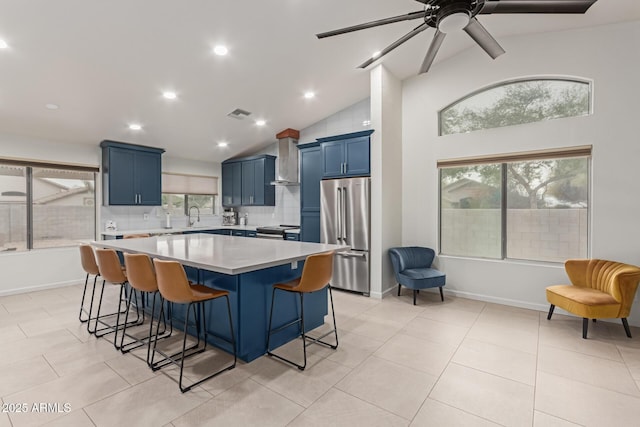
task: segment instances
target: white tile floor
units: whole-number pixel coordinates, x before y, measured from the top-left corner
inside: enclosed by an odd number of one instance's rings
[[[141,352],[123,355],[116,351],[108,337],[97,340],[76,320],[82,286],[75,286],[0,298],[0,396],[5,412],[0,413],[0,427],[41,425],[74,426],[254,426],[499,426],[640,426],[640,329],[632,327],[633,339],[627,339],[620,323],[591,322],[588,341],[581,338],[581,320],[556,314],[550,322],[543,313],[447,296],[443,304],[437,294],[420,294],[418,306],[411,305],[411,296],[389,296],[381,301],[341,292],[334,292],[341,344],[336,351],[311,345],[308,369],[302,372],[267,357],[243,364],[181,395],[175,382],[175,368],[152,373],[140,359]],[[213,351],[195,358],[186,373],[190,379],[220,359],[220,353]],[[34,412],[33,403],[59,403],[59,410]],[[291,356],[298,350],[299,340],[279,349]],[[71,412],[65,412],[63,404],[69,404]],[[26,405],[26,413],[15,412]]]

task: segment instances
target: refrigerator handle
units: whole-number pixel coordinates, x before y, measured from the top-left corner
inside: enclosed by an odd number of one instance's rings
[[[342,237],[342,213],[343,209],[342,204],[343,199],[342,198],[342,188],[338,187],[337,190],[337,202],[336,206],[337,210],[336,214],[337,226],[337,240],[339,243],[339,241]]]
[[[342,221],[342,238],[346,244],[347,242],[347,232],[346,228],[347,222],[347,215],[346,211],[347,203],[347,188],[343,186],[342,191],[342,198],[343,196],[342,205],[342,215],[343,217],[341,223]]]

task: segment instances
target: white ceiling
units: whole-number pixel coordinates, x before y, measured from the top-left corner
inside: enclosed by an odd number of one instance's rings
[[[373,52],[384,47],[418,25],[417,21],[399,23],[318,41],[313,34],[350,25],[420,10],[422,5],[414,0],[378,1],[364,0],[108,0],[0,0],[0,35],[11,47],[0,51],[0,132],[27,135],[50,140],[96,145],[105,138],[165,148],[170,156],[217,161],[273,143],[276,133],[288,127],[301,129],[368,96],[369,72],[355,68]],[[500,41],[501,36],[560,30],[640,19],[640,2],[633,0],[600,0],[584,15],[502,15],[480,16],[481,23]],[[382,59],[387,67],[400,79],[415,76],[434,31],[429,29]],[[467,48],[480,49],[464,33],[448,35],[435,63]],[[251,118],[241,121],[225,116],[237,107],[253,112]],[[212,54],[212,46],[225,43],[230,51],[224,58]],[[179,99],[171,102],[161,98],[164,90],[176,91]],[[133,132],[126,126],[134,121],[143,124],[143,131]],[[316,99],[307,100],[301,95],[308,90],[316,91]],[[253,118],[264,118],[268,124],[261,128],[254,125]],[[227,149],[216,147],[221,139],[230,142]],[[45,109],[47,103],[59,104],[59,110]]]

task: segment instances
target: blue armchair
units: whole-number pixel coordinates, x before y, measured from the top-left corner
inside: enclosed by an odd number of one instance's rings
[[[433,248],[415,247],[398,247],[389,249],[389,254],[394,270],[396,279],[398,283],[398,296],[400,296],[401,287],[404,286],[413,290],[413,304],[416,305],[416,294],[422,289],[438,287],[440,292],[441,300],[444,301],[442,288],[445,284],[446,278],[445,274],[431,267],[435,254]]]

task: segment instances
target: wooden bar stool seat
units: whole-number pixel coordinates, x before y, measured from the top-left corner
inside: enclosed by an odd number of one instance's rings
[[[79,313],[79,319],[82,324],[89,321],[91,317],[91,312],[93,304],[93,297],[95,293],[95,288],[97,279],[100,275],[99,269],[94,255],[93,248],[89,245],[80,245],[79,248],[80,249],[81,263],[83,269],[86,273],[85,282],[82,297]],[[92,274],[94,277],[92,294],[90,304],[88,310],[84,308],[85,299],[89,278]],[[87,315],[86,319],[82,318],[83,313]]]
[[[236,353],[236,345],[228,291],[218,290],[201,285],[195,285],[190,283],[187,278],[183,267],[179,262],[154,259],[153,262],[155,267],[157,282],[160,293],[165,300],[179,304],[187,304],[182,351],[172,355],[168,355],[157,349],[157,338],[154,342],[151,357],[151,366],[154,371],[165,365],[160,366],[154,362],[155,354],[160,353],[165,360],[180,367],[180,372],[178,384],[181,392],[185,392],[207,380],[235,367],[237,358]],[[188,386],[183,387],[183,381],[184,361],[187,357],[204,352],[206,348],[208,335],[223,340],[232,345],[233,351],[233,363],[225,367],[207,375]],[[206,302],[225,297],[227,306],[231,340],[229,341],[217,335],[209,334],[207,330]],[[186,344],[187,338],[187,331],[192,310],[194,314],[194,321],[197,332],[197,344],[193,347],[187,348]],[[199,347],[201,330],[204,345]],[[164,305],[162,306],[160,316],[163,316]],[[194,350],[187,353],[190,349]]]
[[[130,292],[127,301],[127,306],[123,329],[119,346],[122,353],[126,353],[145,345],[147,346],[147,350],[146,363],[150,365],[150,358],[151,344],[153,337],[153,325],[155,316],[156,302],[156,297],[158,294],[158,286],[152,262],[148,255],[142,254],[133,254],[125,253],[124,258],[126,274],[129,283],[133,289],[138,291],[143,299],[149,295],[153,296],[151,307],[151,315],[149,327],[149,333],[147,337],[140,339],[127,333],[128,317],[134,292]],[[159,330],[161,321],[163,324],[163,330],[157,339],[167,338],[172,335],[173,327],[170,321],[170,329],[168,333],[165,316],[159,317],[157,327]],[[128,344],[124,343],[125,336],[131,340]],[[165,303],[160,295],[160,305]]]
[[[310,344],[321,344],[336,350],[338,346],[338,339],[334,308],[331,288],[329,285],[332,275],[333,261],[334,251],[330,252],[308,256],[305,262],[301,277],[292,281],[285,283],[275,284],[273,287],[267,339],[267,354],[278,359],[293,365],[302,370],[306,369],[307,360],[306,347]],[[333,329],[316,338],[307,337],[306,333],[304,319],[304,294],[320,291],[328,287],[329,292],[333,322]],[[271,336],[292,326],[300,324],[300,334],[302,338],[302,343],[304,360],[302,365],[271,352],[270,344]],[[300,299],[300,316],[293,320],[275,329],[272,329],[272,323],[275,300],[276,290],[298,294]],[[335,335],[335,344],[331,344],[320,340],[332,333]]]
[[[96,328],[92,331],[97,337],[101,337],[110,333],[114,333],[114,348],[119,349],[118,340],[117,342],[118,331],[124,328],[126,324],[120,324],[120,316],[126,312],[121,311],[122,305],[122,301],[127,299],[128,291],[128,282],[125,270],[121,266],[118,256],[115,250],[111,249],[96,249],[95,252],[97,262],[103,282],[97,311],[96,324]],[[105,316],[100,316],[106,281],[119,287],[118,311],[114,314],[117,316],[115,325],[112,325],[102,320]],[[134,294],[136,301],[136,320],[129,322],[127,326],[138,325],[144,323],[144,311],[141,317],[136,294]],[[105,326],[101,329],[97,329],[98,322]],[[129,292],[134,293],[133,288]]]

